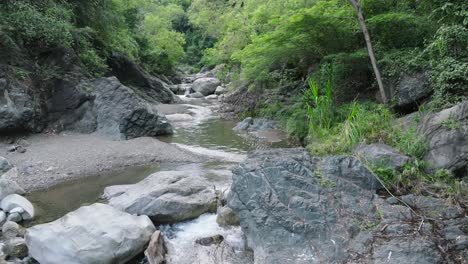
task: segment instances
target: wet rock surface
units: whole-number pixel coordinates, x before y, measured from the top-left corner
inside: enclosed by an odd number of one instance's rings
[[[107,187],[104,191],[104,198],[108,199],[110,205],[126,212],[139,215],[147,215],[154,221],[160,223],[171,223],[193,219],[204,213],[216,211],[216,196],[213,184],[201,177],[193,174],[189,171],[163,171],[151,175],[139,183],[132,185],[120,185]]]
[[[418,198],[419,204],[413,208],[400,201],[410,199],[402,197],[392,204],[376,195],[379,185],[373,174],[355,158],[340,156],[322,158],[312,157],[304,149],[282,149],[276,150],[258,151],[252,154],[234,171],[233,182],[227,204],[239,215],[242,228],[253,251],[256,263],[331,263],[335,262],[352,263],[461,263],[467,248],[461,241],[467,236],[466,229],[460,230],[461,222],[466,223],[466,218],[458,206],[449,204],[441,199],[423,196]],[[447,237],[440,237],[441,230],[446,230]]]
[[[32,257],[41,263],[61,264],[64,263],[125,263],[143,251],[156,229],[148,217],[144,216],[133,216],[115,209],[110,206],[102,204],[93,204],[93,205],[82,207],[53,222],[46,224],[38,225],[28,229],[25,238],[30,253]]]
[[[234,130],[243,131],[261,131],[266,130],[277,129],[278,127],[277,123],[275,121],[266,119],[248,117],[242,121],[237,124],[234,128]]]

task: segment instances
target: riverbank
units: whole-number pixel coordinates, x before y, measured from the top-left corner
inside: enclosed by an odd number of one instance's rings
[[[4,142],[0,143],[0,149],[2,153],[12,164],[18,168],[18,175],[12,175],[10,179],[15,181],[28,192],[40,190],[49,188],[60,183],[85,177],[95,176],[104,173],[118,172],[126,168],[140,166],[163,163],[182,163],[206,161],[208,158],[195,155],[174,145],[162,142],[154,138],[144,137],[123,141],[113,140],[107,137],[96,134],[85,134],[64,133],[60,134],[38,134],[26,137],[26,153],[14,152],[8,152],[8,148],[14,146]]]

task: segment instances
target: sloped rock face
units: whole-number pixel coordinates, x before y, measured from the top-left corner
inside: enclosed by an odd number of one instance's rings
[[[468,159],[468,101],[465,101],[453,107],[434,114],[427,115],[423,118],[417,131],[426,138],[429,144],[427,153],[425,156],[428,166],[433,170],[443,168],[448,169],[467,177],[468,173],[467,169]]]
[[[120,185],[107,187],[104,191],[104,198],[108,199],[110,205],[129,213],[133,214],[150,216],[153,221],[160,223],[172,223],[196,218],[204,213],[216,211],[216,195],[212,183],[201,177],[192,175],[191,171],[163,171],[151,175],[139,183],[131,185]]]
[[[96,97],[94,103],[96,108],[97,122],[97,131],[101,133],[109,135],[113,137],[127,139],[142,136],[157,136],[172,133],[172,127],[164,116],[159,115],[156,108],[138,97],[131,89],[123,85],[114,77],[102,78],[96,80],[90,83],[94,87],[93,94]]]
[[[156,103],[160,102],[163,103],[173,103],[176,99],[168,84],[167,84],[158,78],[151,76],[141,67],[126,56],[115,52],[109,60],[109,64],[112,70],[112,74],[118,78],[121,82],[130,87],[139,95],[146,100]]]
[[[18,81],[12,77],[14,74],[11,69],[5,65],[0,65],[0,132],[12,132],[26,130],[36,130],[40,126],[35,119],[37,109],[32,97],[29,93],[29,90],[26,84]]]
[[[422,221],[406,206],[399,204],[391,204],[375,194],[380,185],[375,177],[369,170],[353,157],[339,156],[322,158],[312,157],[304,149],[282,149],[255,152],[234,171],[232,188],[228,198],[228,204],[238,215],[249,246],[253,249],[256,263],[380,263],[440,263],[446,260],[446,255],[441,254],[439,248],[443,247],[450,251],[457,245],[456,240],[446,240],[440,236],[435,227],[452,225],[448,222],[463,218],[463,214],[447,214],[462,209],[447,204],[443,208],[438,204],[430,209],[438,211],[432,215],[438,224]],[[457,250],[452,261],[463,255],[463,250]],[[458,236],[466,238],[466,232],[458,230]],[[426,209],[422,207],[420,214],[425,214]],[[447,219],[444,215],[450,215],[451,220]]]
[[[32,227],[28,229],[25,237],[31,256],[41,263],[59,264],[66,263],[75,264],[90,263],[125,263],[143,251],[155,230],[154,226],[147,216],[133,216],[115,209],[110,206],[102,204],[94,204],[89,206],[82,207],[53,222]]]

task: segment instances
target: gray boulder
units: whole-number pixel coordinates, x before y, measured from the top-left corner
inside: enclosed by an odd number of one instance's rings
[[[361,159],[369,162],[375,165],[387,167],[393,169],[399,169],[409,162],[410,162],[411,158],[398,152],[391,147],[387,145],[383,144],[371,144],[369,145],[360,145],[354,150],[354,154]]]
[[[11,194],[2,199],[0,206],[4,212],[10,212],[14,209],[17,208],[21,208],[25,211],[20,215],[23,220],[30,220],[34,218],[35,214],[34,206],[32,205],[30,201],[23,197],[17,194]]]
[[[151,175],[142,181],[136,184],[123,186],[113,186],[107,187],[104,191],[104,198],[108,199],[110,205],[131,214],[144,215],[150,216],[152,220],[159,223],[170,223],[193,219],[207,212],[216,212],[216,195],[212,183],[199,176],[195,176],[189,171],[163,171]]]
[[[102,78],[90,82],[94,88],[93,95],[96,97],[94,103],[96,108],[97,118],[97,130],[99,133],[106,134],[119,139],[129,139],[142,136],[158,136],[172,133],[172,127],[165,117],[159,114],[155,106],[148,103],[143,100],[129,88],[123,85],[114,77]]]
[[[25,239],[20,237],[17,237],[7,240],[5,249],[7,255],[11,257],[16,258],[22,259],[28,256],[28,248],[26,244]]]
[[[70,264],[95,263],[109,264],[114,263],[125,263],[143,251],[155,230],[154,226],[147,216],[133,216],[115,209],[109,205],[98,204],[82,207],[53,222],[32,227],[27,230],[25,238],[31,256],[40,263],[59,264],[66,263]]]
[[[433,264],[440,263],[444,260],[433,238],[441,236],[435,233],[431,223],[425,222],[412,213],[411,209],[403,205],[389,203],[375,194],[380,187],[377,179],[362,163],[353,157],[337,156],[320,158],[311,156],[305,149],[278,149],[270,150],[256,151],[234,170],[233,183],[227,199],[228,205],[238,216],[248,244],[254,251],[255,263],[279,264],[284,263],[306,264],[321,263],[402,263]],[[435,221],[444,227],[446,219],[438,217]],[[424,206],[419,213],[431,216],[426,210],[433,210]],[[440,206],[441,201],[427,200],[436,206]],[[464,219],[460,214],[450,214],[455,219]],[[439,241],[440,245],[456,243],[449,241]]]
[[[195,81],[194,82],[192,88],[195,92],[199,92],[205,96],[211,95],[211,94],[215,93],[216,89],[221,83],[217,78],[211,78],[207,77],[209,78],[200,78]]]
[[[12,167],[12,166],[9,161],[5,158],[0,156],[0,176],[4,173],[11,169]]]
[[[468,101],[465,101],[453,107],[437,113],[427,115],[422,118],[418,131],[422,135],[428,140],[428,151],[425,158],[430,169],[434,170],[444,168],[463,175],[468,175],[467,167],[468,161]]]
[[[425,71],[408,74],[404,74],[397,80],[393,86],[392,97],[396,99],[396,107],[400,109],[410,109],[415,107],[419,103],[430,96],[432,92],[431,84],[429,78],[429,73]]]

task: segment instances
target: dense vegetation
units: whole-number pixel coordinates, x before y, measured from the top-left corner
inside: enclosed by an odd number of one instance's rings
[[[385,142],[416,158],[417,162],[408,169],[414,177],[421,176],[422,166],[419,159],[424,151],[424,143],[411,132],[397,131],[391,123],[396,114],[388,107],[375,102],[376,82],[362,33],[353,8],[347,0],[99,0],[81,1],[77,0],[5,0],[0,3],[0,59],[14,65],[22,57],[34,57],[38,52],[56,47],[65,47],[74,49],[91,74],[98,76],[107,72],[107,58],[114,52],[120,52],[141,63],[150,73],[169,74],[177,67],[194,70],[217,67],[218,76],[235,87],[248,84],[249,90],[288,89],[287,93],[246,109],[246,114],[272,117],[280,121],[289,132],[296,136],[316,154],[347,153],[357,144],[363,142]],[[360,0],[362,11],[366,20],[387,91],[391,96],[392,84],[403,75],[423,72],[428,74],[434,95],[426,102],[425,109],[438,109],[452,105],[468,96],[468,3],[464,0]],[[391,183],[398,185],[403,182],[402,174],[380,170]]]

